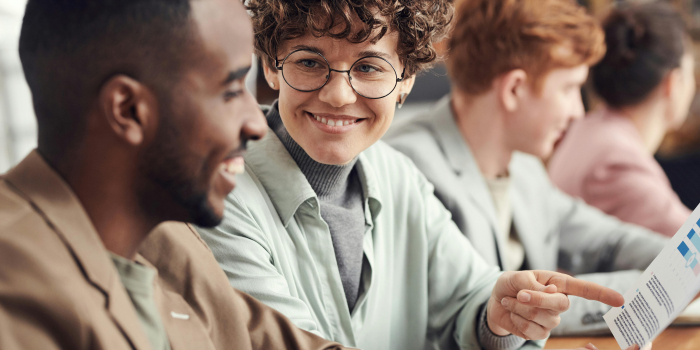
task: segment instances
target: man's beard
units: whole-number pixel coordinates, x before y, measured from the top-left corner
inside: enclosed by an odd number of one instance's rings
[[[165,192],[182,208],[187,212],[188,218],[182,218],[181,221],[187,221],[201,227],[214,227],[220,224],[223,218],[215,212],[208,200],[208,184],[210,179],[205,177],[207,170],[211,167],[199,157],[189,152],[187,147],[179,142],[186,140],[170,121],[162,120],[152,145],[146,150],[139,164],[139,169],[147,176],[149,184],[159,187],[158,189],[147,189],[141,193]],[[154,203],[148,194],[141,200],[143,208],[158,213],[163,207],[162,203]],[[198,178],[203,180],[204,188],[198,188]],[[167,217],[169,213],[160,213]]]

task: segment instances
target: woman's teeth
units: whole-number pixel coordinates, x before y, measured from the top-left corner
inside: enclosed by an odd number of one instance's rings
[[[312,114],[312,115],[316,120],[329,126],[343,126],[350,125],[356,123],[356,120],[342,119],[333,119],[322,117],[317,116]]]

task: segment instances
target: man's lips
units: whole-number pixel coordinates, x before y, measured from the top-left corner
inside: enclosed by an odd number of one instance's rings
[[[558,131],[558,132],[553,144],[553,148],[556,149],[561,143],[565,137],[568,130],[568,128],[564,128],[564,129]]]

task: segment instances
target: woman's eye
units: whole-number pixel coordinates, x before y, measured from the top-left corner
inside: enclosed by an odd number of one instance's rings
[[[315,61],[309,60],[304,60],[300,62],[307,68],[315,68],[317,64]]]
[[[362,73],[372,73],[378,71],[375,67],[368,65],[360,65],[356,68]]]

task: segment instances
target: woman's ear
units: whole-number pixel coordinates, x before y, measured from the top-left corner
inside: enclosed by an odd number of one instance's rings
[[[267,63],[263,62],[262,63],[263,69],[266,81],[267,81],[269,86],[274,90],[279,90],[280,86],[278,70],[274,67],[270,67]]]
[[[677,92],[681,90],[682,84],[682,72],[680,67],[671,70],[664,78],[661,83],[663,96],[667,98],[673,98]]]
[[[416,75],[415,74],[405,78],[404,77],[403,81],[399,82],[397,86],[398,93],[396,103],[402,103],[405,101],[405,97],[409,95],[415,83],[415,79]]]
[[[522,98],[524,97],[529,86],[528,77],[527,73],[521,69],[515,69],[504,74],[494,82],[497,89],[498,96],[501,103],[505,110],[509,112],[513,112],[517,110],[521,103]]]
[[[668,126],[675,124],[677,106],[680,102],[679,99],[682,89],[683,91],[682,71],[680,67],[671,70],[663,79],[660,84],[660,90],[659,92],[663,98],[668,103],[669,109],[668,113],[665,114],[665,119]]]

